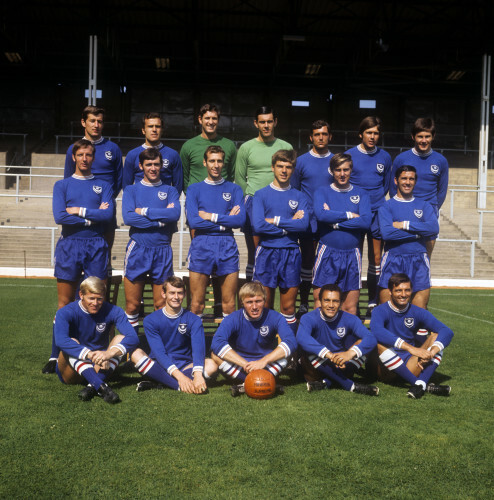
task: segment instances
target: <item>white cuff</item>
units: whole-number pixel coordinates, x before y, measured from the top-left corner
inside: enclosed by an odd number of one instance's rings
[[[149,207],[144,207],[142,208],[141,209],[141,215],[143,216],[147,216],[148,208]]]
[[[398,349],[402,349],[401,348],[404,342],[404,340],[398,337],[394,344],[394,347]]]
[[[85,218],[86,214],[86,208],[84,207],[80,207],[79,210],[79,217]]]
[[[218,218],[218,214],[216,213],[212,213],[211,216],[211,222],[216,223],[217,223]]]

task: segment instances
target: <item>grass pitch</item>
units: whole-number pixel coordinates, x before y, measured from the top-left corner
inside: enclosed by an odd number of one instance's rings
[[[452,385],[452,394],[448,399],[426,395],[419,401],[407,399],[405,386],[378,384],[382,393],[375,399],[338,390],[309,393],[295,376],[282,377],[286,395],[265,401],[230,397],[227,382],[220,377],[207,396],[191,396],[167,390],[136,393],[135,386],[140,377],[135,373],[119,373],[111,384],[123,399],[121,404],[112,407],[98,398],[86,403],[77,400],[78,386],[63,386],[55,375],[44,376],[40,371],[50,351],[52,317],[56,309],[56,285],[54,280],[1,279],[0,298],[2,304],[0,429],[2,446],[0,498],[182,498],[213,499],[278,497],[283,498],[492,498],[494,489],[493,378],[489,360],[493,359],[494,291],[474,290],[433,290],[430,311],[454,329],[455,336],[433,381]]]

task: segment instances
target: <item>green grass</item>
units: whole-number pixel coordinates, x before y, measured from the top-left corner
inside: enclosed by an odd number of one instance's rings
[[[122,403],[112,407],[98,398],[86,404],[77,400],[78,387],[61,385],[56,376],[42,376],[40,370],[49,354],[52,318],[56,308],[56,283],[52,280],[1,279],[0,298],[2,304],[0,430],[2,448],[0,492],[1,498],[250,498],[423,498],[492,498],[494,485],[493,404],[493,380],[490,362],[493,358],[494,291],[433,290],[430,310],[454,329],[455,335],[434,380],[453,386],[451,398],[427,396],[417,401],[407,399],[405,387],[380,384],[381,394],[377,399],[334,390],[308,394],[300,380],[285,377],[286,395],[265,401],[229,397],[228,384],[221,378],[208,395],[198,397],[167,391],[135,392],[138,374],[120,373],[112,384],[122,398]]]

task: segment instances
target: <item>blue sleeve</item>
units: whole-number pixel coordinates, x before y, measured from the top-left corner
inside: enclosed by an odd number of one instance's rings
[[[145,335],[151,350],[157,361],[162,368],[166,370],[176,363],[169,357],[166,351],[161,337],[159,328],[151,315],[144,319],[143,324]]]
[[[123,335],[124,335],[124,339],[119,343],[128,351],[126,352],[131,353],[139,346],[139,339],[134,329],[130,323],[124,311],[119,307],[113,305],[113,310],[114,322],[117,330]]]
[[[73,175],[75,171],[75,163],[72,158],[72,146],[70,146],[67,151],[65,161],[64,174],[64,178],[67,178]]]
[[[179,197],[183,190],[183,168],[181,159],[178,153],[176,153],[173,163],[172,178],[172,182],[179,195]]]
[[[235,323],[232,315],[230,315],[223,319],[223,320],[216,331],[213,337],[211,347],[212,352],[219,356],[222,350],[229,345],[229,341],[231,336],[235,329]]]
[[[449,167],[448,163],[445,158],[441,168],[437,197],[438,203],[438,208],[441,208],[444,202],[447,195],[448,186],[449,178]]]
[[[317,220],[321,222],[332,224],[340,223],[349,220],[346,212],[339,211],[331,209],[331,204],[327,202],[324,196],[324,189],[318,189],[314,195],[314,199],[313,210]],[[330,208],[329,210],[324,209],[324,203],[328,204]]]
[[[290,179],[290,185],[294,188],[300,191],[301,189],[301,167],[297,167],[299,166],[297,164]]]
[[[356,316],[353,320],[352,330],[353,334],[360,338],[361,342],[355,347],[361,351],[362,355],[365,355],[372,351],[377,345],[377,341],[375,337],[362,323]]]
[[[90,208],[86,208],[85,218],[91,221],[96,222],[109,222],[112,220],[114,209],[114,202],[112,196],[112,189],[110,185],[106,182],[101,184],[103,189],[101,200],[110,204],[107,209],[99,209],[101,208],[94,209]]]
[[[370,326],[370,330],[376,339],[378,343],[379,343],[385,346],[394,346],[395,342],[399,337],[395,334],[386,328],[386,323],[385,306],[383,307],[379,306],[373,310],[371,318]]]
[[[170,185],[168,192],[167,205],[174,203],[174,207],[170,208],[157,208],[149,207],[147,211],[146,217],[153,221],[157,221],[165,223],[176,222],[180,217],[181,208],[180,203],[179,196],[176,189]]]
[[[124,222],[126,225],[138,228],[154,228],[160,226],[159,222],[151,221],[146,217],[135,212],[135,208],[143,208],[141,207],[136,207],[135,192],[133,185],[129,185],[124,191],[122,201],[122,215]]]
[[[81,353],[90,347],[88,347],[73,340],[70,335],[70,312],[64,308],[62,308],[56,312],[54,329],[55,337],[55,343],[59,349],[70,356],[80,359]]]
[[[310,209],[306,197],[302,194],[299,198],[299,204],[297,210],[304,210],[304,215],[302,219],[281,218],[277,226],[280,227],[288,232],[303,232],[307,230],[309,223]]]
[[[252,218],[252,223],[255,232],[261,234],[265,234],[273,236],[283,236],[284,232],[282,228],[278,227],[273,224],[266,222],[265,217],[265,213],[264,200],[262,196],[258,192],[254,195],[253,199]]]
[[[122,154],[120,148],[116,145],[115,150],[116,157],[115,166],[116,170],[114,175],[115,181],[113,193],[113,197],[116,198],[120,192],[122,188],[123,176],[123,167]]]
[[[134,184],[135,176],[135,168],[136,154],[131,150],[127,155],[125,161],[123,169],[122,188],[125,192],[125,188],[129,185]]]
[[[409,221],[409,232],[415,233],[420,235],[424,237],[435,237],[439,232],[439,227],[438,220],[432,207],[429,203],[424,203],[424,220],[422,222],[418,221]]]
[[[237,206],[241,209],[237,215],[228,215],[218,214],[217,224],[230,228],[236,228],[244,226],[246,215],[245,210],[245,206],[243,202],[243,194],[239,186],[234,185],[234,192],[233,207]]]
[[[359,204],[359,216],[339,223],[339,228],[355,229],[359,229],[366,230],[370,228],[372,220],[372,216],[370,199],[367,194],[361,193],[361,200]]]
[[[442,343],[444,347],[447,347],[450,343],[454,335],[453,331],[451,329],[436,318],[430,312],[426,310],[420,311],[422,315],[421,322],[420,326],[428,330],[437,334],[436,342]]]
[[[55,222],[58,224],[69,225],[78,225],[85,226],[87,224],[85,219],[76,215],[69,214],[66,210],[66,198],[65,194],[66,184],[62,181],[58,181],[54,184],[52,203],[52,208]]]
[[[199,210],[198,205],[199,186],[196,188],[192,187],[200,183],[195,183],[188,186],[188,191],[185,202],[185,207],[187,220],[191,229],[197,229],[212,230],[216,231],[220,228],[218,225],[208,220],[202,219],[198,214]]]
[[[191,339],[192,349],[193,367],[200,367],[204,368],[205,362],[205,355],[206,351],[205,340],[205,335],[203,325],[201,320],[198,317],[196,322],[195,320],[191,326]]]
[[[305,315],[300,319],[300,323],[297,331],[296,338],[298,344],[305,352],[320,356],[318,355],[327,347],[316,341],[312,335],[312,333],[314,326],[309,315]]]
[[[287,347],[289,351],[286,357],[287,357],[294,353],[298,345],[294,334],[291,328],[283,316],[279,313],[277,328],[277,333],[281,340],[280,346],[283,348],[285,345],[285,353]]]
[[[409,241],[415,241],[417,238],[415,234],[411,234],[406,231],[401,229],[397,229],[393,227],[393,217],[391,212],[389,208],[389,203],[385,203],[385,204],[381,206],[378,212],[378,217],[381,234],[384,241],[400,241],[404,242]]]

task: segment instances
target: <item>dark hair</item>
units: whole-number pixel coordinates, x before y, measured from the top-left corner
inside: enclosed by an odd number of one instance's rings
[[[331,133],[331,129],[329,124],[327,121],[320,119],[315,121],[314,121],[311,126],[311,136],[313,132],[313,131],[324,127],[327,127],[329,133]]]
[[[429,118],[418,118],[415,122],[412,127],[412,136],[415,137],[415,135],[421,132],[430,132],[434,137],[436,132],[435,127],[435,123],[433,119]]]
[[[269,114],[272,114],[274,119],[278,118],[277,117],[276,114],[274,110],[271,106],[262,106],[258,108],[257,108],[255,112],[255,119],[257,122],[259,115]]]
[[[363,119],[360,123],[359,128],[359,135],[360,135],[366,130],[370,128],[377,127],[380,132],[381,125],[382,123],[379,117],[373,116],[368,116]]]
[[[214,145],[210,145],[205,151],[204,156],[204,160],[208,161],[207,160],[209,154],[222,154],[224,160],[225,156],[225,152],[221,146]]]
[[[395,173],[395,179],[398,180],[400,176],[403,172],[414,172],[415,174],[415,180],[417,180],[418,176],[415,167],[410,165],[403,165],[397,169]]]
[[[145,121],[149,119],[159,119],[161,123],[162,128],[163,126],[163,120],[159,112],[150,112],[148,113],[147,113],[143,116],[141,121],[142,123],[142,128],[145,128]]]
[[[182,289],[186,290],[185,289],[185,283],[183,279],[177,276],[169,276],[165,281],[162,286],[163,291],[166,293],[166,289],[168,284],[172,287]]]
[[[160,159],[161,165],[163,161],[162,156],[159,150],[153,147],[150,147],[145,149],[139,154],[139,162],[142,166],[146,160],[154,160],[158,158]]]
[[[219,119],[220,115],[220,110],[215,104],[211,104],[207,103],[202,106],[201,107],[199,111],[199,117],[201,117],[202,118],[205,113],[209,112],[213,112],[217,113]]]
[[[335,172],[333,171],[340,166],[345,163],[349,163],[350,164],[350,168],[353,169],[353,161],[351,155],[344,153],[338,153],[334,155],[333,155],[330,160],[330,168],[331,172]]]
[[[272,155],[271,165],[274,166],[278,161],[287,162],[291,163],[293,167],[295,167],[296,161],[296,155],[295,151],[291,150],[285,150],[281,149]]]
[[[80,139],[73,144],[72,149],[72,154],[75,155],[78,149],[86,147],[90,147],[93,152],[93,156],[95,153],[95,147],[92,142],[86,139]]]
[[[87,119],[89,114],[97,115],[102,114],[104,118],[105,112],[104,108],[90,105],[91,106],[86,106],[83,110],[82,114],[82,118],[85,122]]]
[[[391,276],[388,281],[388,288],[391,292],[396,286],[398,286],[403,283],[409,283],[412,287],[412,283],[410,278],[406,274],[402,273],[396,273],[392,275]]]
[[[326,284],[321,287],[321,288],[319,292],[319,299],[321,302],[324,292],[328,291],[329,292],[338,292],[341,300],[342,292],[340,288],[337,284]]]

